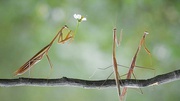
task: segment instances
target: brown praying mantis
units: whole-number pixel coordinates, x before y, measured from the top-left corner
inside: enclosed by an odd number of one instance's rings
[[[71,39],[75,36],[74,35],[71,30],[70,31],[66,25],[65,26],[61,28],[57,34],[49,44],[43,48],[29,60],[17,70],[15,71],[14,75],[21,75],[25,73],[26,72],[31,68],[42,59],[45,54],[47,58],[51,68],[52,68],[52,64],[48,55],[48,52],[50,49],[55,40],[58,38],[58,43],[64,43],[70,39]],[[67,35],[64,34],[68,33],[67,34]]]
[[[131,75],[133,74],[134,76],[133,70],[134,72],[134,67],[136,67],[136,62],[137,56],[142,46],[144,46],[145,51],[150,55],[151,55],[150,51],[148,50],[145,44],[145,40],[146,36],[148,33],[149,32],[145,31],[143,36],[141,40],[140,41],[139,45],[133,58],[128,72],[127,75],[126,79],[131,79]],[[125,86],[122,91],[122,93],[120,97],[121,101],[123,101],[126,93],[127,92],[127,88]]]
[[[47,58],[51,68],[52,68],[52,64],[48,55],[48,52],[50,49],[55,40],[58,38],[58,43],[62,43],[63,44],[69,40],[74,38],[74,36],[77,32],[79,25],[80,22],[85,21],[86,21],[86,18],[82,16],[79,14],[74,14],[74,17],[77,21],[77,23],[78,21],[77,26],[74,34],[71,29],[70,31],[66,25],[60,29],[56,36],[53,39],[49,44],[42,49],[29,60],[22,66],[17,70],[15,71],[14,75],[21,75],[28,71],[31,68],[37,63],[41,60],[42,60],[42,59],[45,54]]]
[[[120,84],[119,81],[119,78],[120,80],[118,70],[118,66],[116,58],[116,44],[119,45],[121,40],[120,39],[118,43],[116,33],[116,28],[114,28],[113,31],[113,47],[112,51],[113,49],[112,57],[114,70],[115,80],[117,88],[119,99],[121,94],[120,88]],[[122,36],[122,32],[121,30],[121,34]],[[120,36],[120,38],[121,38],[121,37]]]
[[[120,86],[119,79],[120,79],[118,70],[118,66],[122,66],[118,64],[117,65],[116,54],[116,45],[119,46],[122,39],[122,29],[120,35],[120,39],[119,40],[117,39],[116,30],[118,29],[114,28],[113,31],[113,42],[112,53],[112,57],[113,65],[109,66],[106,68],[105,69],[109,68],[109,67],[113,66],[113,70],[114,68],[113,72],[109,75],[107,79],[113,74],[114,71],[115,79],[115,81],[117,89],[119,99],[120,99],[121,91],[120,90]],[[102,84],[103,85],[106,81]],[[100,67],[99,69],[101,69]],[[103,68],[102,70],[104,70]]]

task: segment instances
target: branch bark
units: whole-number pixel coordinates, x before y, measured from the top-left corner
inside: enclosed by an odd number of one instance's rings
[[[62,77],[63,78],[51,79],[33,78],[26,78],[8,79],[0,79],[0,87],[6,87],[23,86],[32,86],[49,87],[58,87],[62,86],[77,87],[89,88],[92,89],[101,88],[116,87],[115,81],[114,79],[102,80],[88,80],[76,79],[72,78]],[[180,70],[175,70],[175,71],[160,75],[158,75],[152,78],[148,79],[123,79],[119,81],[121,86],[121,87],[136,88],[140,88],[152,86],[163,84],[175,81],[180,79]]]

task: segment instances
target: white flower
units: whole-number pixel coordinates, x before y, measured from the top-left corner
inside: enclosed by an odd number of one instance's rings
[[[78,22],[84,21],[88,20],[87,19],[79,14],[74,14],[74,16],[73,14],[74,18],[78,20]]]
[[[74,18],[78,20],[82,19],[81,18],[81,15],[79,14],[74,14]]]

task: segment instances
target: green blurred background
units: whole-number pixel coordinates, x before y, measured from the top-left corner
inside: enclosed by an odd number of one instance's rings
[[[45,58],[31,69],[31,77],[44,78],[59,78],[63,76],[74,78],[99,80],[97,79],[106,79],[114,69],[112,67],[105,70],[100,70],[97,68],[104,68],[112,64],[112,30],[114,26],[116,26],[119,34],[121,29],[123,29],[123,39],[120,47],[117,48],[117,59],[119,64],[129,66],[144,31],[148,31],[150,33],[147,37],[146,42],[147,46],[151,52],[152,58],[143,50],[140,51],[137,61],[137,65],[155,69],[154,71],[146,69],[140,69],[136,68],[135,72],[136,78],[141,79],[149,78],[159,74],[170,72],[179,68],[180,52],[180,36],[179,32],[180,20],[180,2],[177,0],[114,0],[36,0],[1,0],[0,3],[0,70],[0,78],[18,78],[13,76],[13,72],[21,66],[36,53],[42,48],[49,43],[56,34],[60,28],[66,24],[71,30],[75,30],[77,22],[73,17],[73,14],[78,13],[84,15],[87,19],[87,21],[81,23],[73,42],[64,44],[54,44],[49,52],[49,56],[53,64],[53,69],[51,70],[46,58]],[[98,89],[88,89],[68,87],[13,87],[9,88],[0,88],[0,100],[3,101],[51,101],[74,101],[103,101],[118,100],[116,88]],[[126,101],[171,101],[169,100],[178,101],[180,100],[179,80],[171,83],[155,87],[143,88],[143,94],[140,94],[139,89],[129,89],[127,95]],[[124,74],[129,70],[126,68],[119,67],[120,74]],[[19,77],[28,77],[28,73],[26,73]],[[91,78],[91,76],[96,70],[96,72]],[[115,78],[112,75],[111,78]]]

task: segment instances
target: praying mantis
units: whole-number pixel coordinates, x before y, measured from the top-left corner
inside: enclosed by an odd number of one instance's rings
[[[144,46],[145,51],[150,55],[151,55],[150,51],[148,50],[145,44],[145,39],[147,34],[150,34],[146,31],[145,31],[143,36],[140,41],[139,45],[133,58],[128,72],[127,75],[126,79],[131,79],[131,75],[133,74],[134,76],[133,70],[134,72],[134,67],[136,67],[136,62],[137,56],[142,46]],[[122,91],[122,93],[120,97],[121,101],[125,100],[124,99],[124,97],[127,91],[127,89],[125,86]]]
[[[17,70],[15,71],[14,75],[21,75],[25,73],[26,72],[31,68],[37,63],[41,60],[42,60],[42,59],[45,54],[47,58],[51,68],[52,68],[52,64],[48,55],[48,52],[50,49],[55,40],[58,38],[58,43],[64,43],[70,39],[72,39],[74,36],[71,30],[70,31],[66,25],[65,26],[61,28],[57,34],[50,43],[43,48],[29,60]],[[64,35],[66,31],[69,31],[66,33],[68,34],[64,36]]]
[[[118,29],[114,28],[113,31],[113,42],[112,53],[112,57],[113,65],[109,66],[106,68],[105,69],[109,68],[109,67],[113,66],[113,70],[114,69],[112,73],[110,75],[108,78],[113,74],[114,71],[115,79],[115,81],[118,94],[120,100],[121,93],[120,89],[120,85],[119,78],[120,80],[118,69],[119,64],[117,64],[116,55],[116,45],[119,46],[122,39],[122,29],[120,35],[120,39],[119,40],[117,39],[116,30]],[[104,84],[103,82],[102,86]],[[122,66],[121,64],[120,66]]]
[[[77,21],[77,23],[78,21],[77,26],[74,34],[71,29],[70,31],[67,26],[68,25],[63,26],[58,32],[51,42],[46,46],[43,48],[37,53],[29,60],[17,70],[14,73],[14,75],[21,75],[28,71],[31,68],[37,63],[44,57],[45,54],[47,58],[51,68],[52,68],[52,64],[48,55],[48,52],[50,49],[55,40],[58,38],[58,43],[62,43],[63,44],[69,40],[74,38],[74,36],[77,32],[79,25],[80,22],[88,20],[83,16],[82,16],[79,14],[74,14],[74,17]]]
[[[116,33],[116,28],[114,28],[113,31],[113,47],[112,51],[113,49],[112,57],[114,70],[115,80],[117,88],[119,98],[121,94],[120,88],[119,77],[118,69],[118,66],[116,58],[116,44],[119,45],[120,43],[120,39],[118,44]],[[122,34],[122,33],[121,32],[121,34]]]

